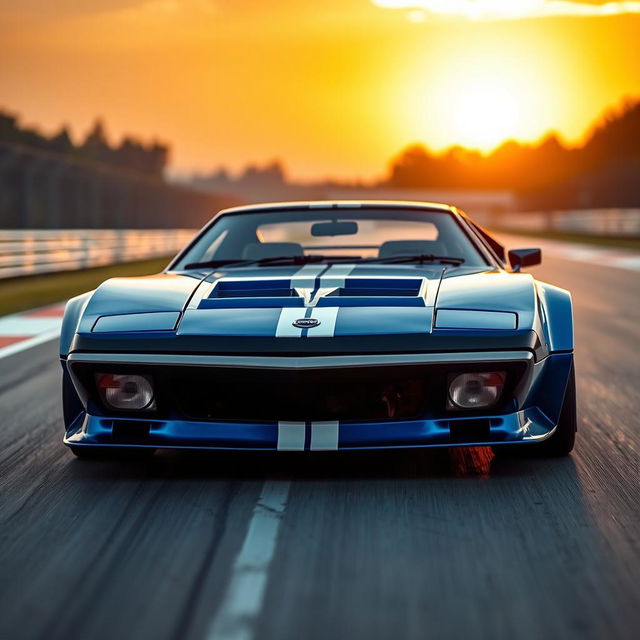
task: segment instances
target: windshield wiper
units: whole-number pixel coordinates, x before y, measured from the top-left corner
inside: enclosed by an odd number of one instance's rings
[[[238,267],[255,265],[260,266],[301,265],[326,262],[328,263],[339,262],[378,263],[397,264],[410,262],[421,263],[439,263],[457,266],[465,262],[463,258],[447,256],[441,256],[430,254],[400,255],[384,257],[364,258],[357,256],[330,256],[314,254],[308,255],[284,256],[276,256],[259,259],[225,259],[197,262],[186,264],[182,269],[216,268],[226,266]]]
[[[342,261],[352,262],[361,260],[359,256],[331,256],[315,254],[304,255],[271,257],[252,261],[258,265],[286,265],[290,264],[295,265],[303,265],[318,262],[320,263],[325,262],[330,263]]]
[[[360,262],[388,263],[387,264],[412,262],[423,263],[432,263],[437,262],[443,264],[449,264],[457,266],[465,262],[464,258],[448,256],[442,256],[430,254],[413,254],[411,255],[397,255],[393,256],[364,259]]]
[[[232,265],[237,265],[254,262],[253,261],[241,259],[220,259],[218,260],[213,260],[198,262],[189,263],[184,265],[183,269],[215,268],[223,266]]]
[[[360,261],[360,256],[330,256],[312,254],[308,255],[284,256],[275,256],[258,259],[237,259],[217,260],[189,263],[182,268],[185,269],[214,268],[225,266],[234,266],[234,267],[255,265],[259,266],[298,265],[302,265],[317,262],[356,261]]]

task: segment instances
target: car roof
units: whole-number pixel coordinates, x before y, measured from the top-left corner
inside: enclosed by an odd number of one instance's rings
[[[409,209],[429,211],[458,212],[455,208],[447,204],[416,201],[388,200],[321,200],[317,201],[292,201],[265,203],[233,207],[220,211],[218,215],[235,213],[270,212],[297,210],[306,210],[315,211],[321,209],[356,209],[360,208],[379,209]]]

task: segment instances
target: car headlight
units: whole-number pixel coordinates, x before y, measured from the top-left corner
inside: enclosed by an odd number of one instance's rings
[[[152,409],[154,405],[154,396],[152,383],[149,377],[140,375],[118,374],[96,374],[96,380],[98,389],[103,402],[109,407],[119,410],[139,410]]]
[[[485,408],[494,405],[500,397],[504,384],[505,372],[483,372],[481,373],[465,373],[457,375],[451,379],[449,386],[449,402],[454,408],[467,409]]]

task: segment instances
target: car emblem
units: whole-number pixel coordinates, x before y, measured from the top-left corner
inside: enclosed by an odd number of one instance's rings
[[[320,320],[313,318],[301,318],[294,321],[292,325],[298,328],[305,329],[316,327],[321,324]]]

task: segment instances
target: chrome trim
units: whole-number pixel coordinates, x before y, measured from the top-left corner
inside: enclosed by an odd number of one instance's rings
[[[247,356],[192,355],[176,354],[101,354],[71,353],[67,360],[71,366],[75,363],[110,363],[131,364],[212,366],[242,368],[287,369],[312,369],[319,368],[384,366],[422,364],[431,364],[521,361],[532,363],[534,359],[533,353],[528,351],[428,353],[406,354],[347,355],[295,357]]]

